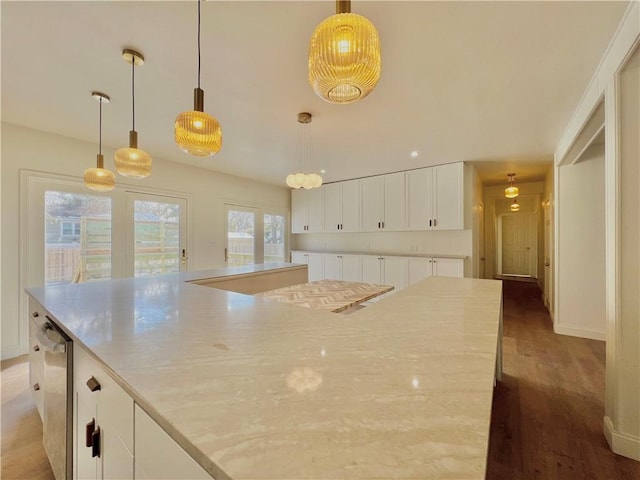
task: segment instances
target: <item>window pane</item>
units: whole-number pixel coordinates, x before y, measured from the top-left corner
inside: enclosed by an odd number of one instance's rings
[[[165,273],[176,272],[180,271],[180,234],[179,230],[180,208],[178,204],[135,200],[134,205],[134,276],[145,276]]]
[[[264,262],[285,262],[285,217],[281,215],[276,215],[264,214]]]
[[[254,234],[255,216],[253,212],[230,210],[228,212],[228,248],[227,253],[229,266],[246,265],[255,263],[254,252]]]
[[[106,197],[55,191],[45,191],[45,284],[68,283],[111,278],[111,199]]]

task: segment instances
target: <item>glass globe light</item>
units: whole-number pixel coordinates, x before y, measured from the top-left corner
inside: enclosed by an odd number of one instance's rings
[[[305,183],[306,177],[306,175],[302,173],[296,173],[295,176],[295,181],[294,188],[298,189],[303,187]]]
[[[378,33],[374,25],[366,17],[348,12],[348,6],[347,11],[335,14],[327,18],[318,25],[312,34],[309,50],[309,81],[316,94],[329,103],[348,104],[366,97],[376,86],[380,77],[381,67],[380,45]]]
[[[97,156],[97,167],[89,168],[84,171],[83,179],[86,186],[91,190],[104,192],[113,190],[115,186],[115,177],[114,173],[107,169],[103,168],[103,155],[99,154]]]
[[[515,186],[510,186],[505,189],[505,197],[508,198],[514,198],[518,196],[519,194],[519,188]]]
[[[323,181],[321,176],[315,173],[311,173],[308,177],[309,177],[309,182],[311,186],[311,188],[317,188],[321,186]]]
[[[510,209],[511,211],[515,212],[519,211],[520,207],[520,206],[514,198],[514,202],[511,204]]]
[[[194,111],[181,112],[176,118],[175,123],[175,140],[179,148],[183,151],[194,156],[203,157],[211,156],[219,152],[222,146],[222,133],[220,124],[215,118],[201,110],[197,110],[197,103]]]
[[[137,131],[131,130],[130,137],[129,148],[121,148],[116,151],[114,159],[116,170],[119,174],[130,178],[139,179],[147,177],[151,174],[152,159],[146,152],[137,148]]]

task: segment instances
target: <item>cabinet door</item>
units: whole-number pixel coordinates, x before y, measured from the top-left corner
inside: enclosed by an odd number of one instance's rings
[[[440,276],[458,277],[460,278],[464,277],[464,259],[438,258],[433,258],[433,274]]]
[[[383,231],[399,231],[406,230],[405,205],[405,175],[403,171],[396,173],[382,176],[384,183],[384,200]]]
[[[325,279],[338,280],[342,280],[342,256],[334,254],[323,254],[324,276]]]
[[[304,191],[308,198],[308,225],[307,232],[322,232],[324,225],[324,187],[320,187]]]
[[[432,168],[425,168],[406,172],[407,204],[407,228],[410,230],[426,230],[430,229],[430,220],[432,223],[432,198],[433,194],[432,189]]]
[[[316,281],[324,279],[324,265],[323,254],[319,253],[308,253],[308,277],[310,282]]]
[[[462,162],[434,167],[434,173],[433,218],[436,220],[434,230],[451,230],[464,228],[464,209],[463,201],[464,197],[463,170],[464,166]]]
[[[385,295],[394,294],[406,287],[407,281],[406,279],[407,275],[407,259],[402,257],[389,256],[387,257],[383,257],[383,284],[394,286],[394,290]]]
[[[412,285],[432,275],[432,258],[408,258],[408,285]]]
[[[303,264],[307,265],[308,263],[308,255],[302,252],[291,252],[291,263],[299,264]]]
[[[292,189],[291,194],[292,218],[291,223],[292,233],[304,233],[306,230],[306,226],[308,222],[308,198],[303,190],[299,189]]]
[[[358,282],[362,281],[361,255],[354,255],[342,254],[342,280],[347,281]]]
[[[338,232],[342,223],[342,183],[334,183],[324,186],[324,232]]]
[[[378,284],[382,284],[381,267],[381,257],[374,255],[363,255],[361,259],[362,265],[362,282]]]
[[[361,207],[360,198],[360,180],[351,180],[349,181],[342,182],[342,195],[341,199],[342,207],[341,231],[346,232],[359,232],[360,230]]]
[[[191,479],[196,480],[213,478],[151,418],[136,404],[135,409],[135,476],[136,480],[140,479],[159,480]]]
[[[30,316],[29,323],[29,387],[39,414],[41,419],[44,419],[43,413],[44,401],[43,395],[44,365],[44,351],[37,340],[36,333],[39,327],[33,319],[44,315],[38,303],[30,298],[29,307]]]
[[[361,228],[363,232],[379,231],[381,228],[382,217],[384,210],[384,183],[380,176],[361,179],[361,203],[362,209],[361,222]]]

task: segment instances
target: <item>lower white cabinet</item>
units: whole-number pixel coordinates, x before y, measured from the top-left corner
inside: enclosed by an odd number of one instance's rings
[[[30,298],[29,307],[29,312],[30,316],[29,323],[29,383],[31,392],[40,417],[44,420],[43,412],[44,404],[43,391],[44,381],[44,351],[39,344],[36,334],[38,327],[34,319],[40,316],[44,316],[44,310],[42,310],[39,304]]]
[[[464,275],[464,263],[463,259],[446,258],[436,257],[410,257],[408,260],[408,285],[412,285],[430,276],[443,276],[458,277],[462,278]]]
[[[324,259],[322,253],[306,252],[291,252],[291,262],[298,264],[306,264],[308,267],[308,281],[310,282],[325,279],[324,270]]]
[[[74,398],[75,402],[74,429],[75,433],[74,478],[79,480],[90,479],[134,479],[134,464],[133,460],[134,436],[133,424],[134,404],[132,399],[106,372],[102,366],[81,348],[74,348]]]
[[[394,290],[380,297],[376,297],[375,301],[379,300],[400,290],[407,286],[406,278],[407,266],[407,258],[398,256],[366,255],[362,255],[362,282],[380,284],[393,286]]]
[[[360,282],[362,277],[361,268],[361,259],[359,255],[345,254],[323,254],[324,268],[324,279],[342,280],[345,281]]]
[[[210,475],[152,419],[136,404],[135,409],[135,479],[159,480],[164,479],[170,480],[185,479],[195,480],[200,479],[212,479]]]

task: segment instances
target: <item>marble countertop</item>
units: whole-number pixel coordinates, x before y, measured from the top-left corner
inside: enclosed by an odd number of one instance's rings
[[[346,317],[185,282],[199,277],[197,272],[187,275],[180,274],[28,289],[29,293],[53,315],[73,340],[105,365],[114,378],[144,410],[218,480],[231,479],[482,479],[485,473],[495,365],[501,312],[501,281],[460,278],[431,277],[369,307]]]
[[[469,257],[464,255],[446,254],[411,253],[394,253],[370,251],[366,252],[354,251],[350,252],[346,251],[316,250],[292,250],[292,252],[307,253],[337,254],[352,255],[369,255],[392,256],[411,257],[434,258],[466,259]]]
[[[255,294],[262,298],[283,302],[317,310],[324,310],[336,313],[342,312],[393,290],[394,286],[380,285],[370,283],[352,282],[337,280],[320,280],[281,288]]]

